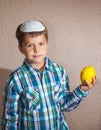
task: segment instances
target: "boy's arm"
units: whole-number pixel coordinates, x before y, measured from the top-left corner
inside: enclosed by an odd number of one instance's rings
[[[18,105],[19,95],[14,89],[14,85],[11,81],[9,84],[8,82],[5,88],[4,95],[4,106],[3,110],[2,125],[2,130],[17,130],[18,116]]]
[[[70,111],[76,108],[77,106],[78,108],[78,106],[83,99],[89,94],[89,91],[87,91],[85,92],[80,89],[80,87],[78,87],[72,92],[64,92],[63,97],[63,98],[60,103],[61,105],[62,110],[69,111]]]
[[[62,83],[62,87],[61,85],[62,89],[62,92],[59,93],[61,93],[59,98],[59,102],[62,110],[69,111],[70,111],[76,108],[79,104],[89,93],[89,91],[84,92],[83,89],[82,91],[79,85],[73,92],[70,92],[70,90],[68,76],[65,70],[63,68]]]

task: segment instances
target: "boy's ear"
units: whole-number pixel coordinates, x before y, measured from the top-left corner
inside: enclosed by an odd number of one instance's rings
[[[24,48],[20,45],[18,45],[19,51],[23,54],[24,54],[23,49]]]

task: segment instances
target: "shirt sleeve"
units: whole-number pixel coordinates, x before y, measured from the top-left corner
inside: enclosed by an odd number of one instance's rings
[[[3,110],[2,125],[2,130],[17,130],[18,116],[18,106],[19,94],[15,91],[14,86],[15,88],[15,85],[12,80],[10,81],[8,81],[5,88],[4,94],[4,98],[3,103],[4,101],[3,106],[4,106]]]
[[[76,108],[80,103],[89,93],[89,91],[85,92],[80,89],[80,86],[79,86],[72,92],[70,92],[70,89],[68,76],[65,70],[63,68],[62,70],[62,84],[61,85],[62,89],[60,89],[60,93],[59,102],[62,110],[65,111],[70,111]]]

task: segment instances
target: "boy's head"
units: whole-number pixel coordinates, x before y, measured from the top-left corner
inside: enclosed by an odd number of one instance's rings
[[[25,22],[24,23],[19,25],[16,31],[16,37],[19,43],[19,48],[20,52],[24,54],[25,56],[27,61],[35,67],[39,69],[43,68],[44,64],[45,64],[45,60],[44,60],[47,54],[48,44],[48,32],[46,27],[41,22],[37,21],[31,21],[33,20]]]
[[[21,24],[17,27],[16,33],[16,37],[18,41],[18,42],[20,46],[23,42],[26,35],[28,34],[32,37],[37,37],[35,36],[42,35],[43,34],[48,42],[48,31],[46,27],[42,22],[38,21],[29,20]]]

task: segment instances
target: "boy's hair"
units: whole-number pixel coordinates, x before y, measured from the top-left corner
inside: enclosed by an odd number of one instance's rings
[[[35,36],[42,35],[43,34],[46,38],[47,42],[48,40],[48,31],[45,25],[44,24],[45,30],[44,31],[36,32],[24,32],[20,31],[20,27],[23,25],[21,24],[17,27],[16,32],[16,37],[18,41],[19,45],[22,45],[22,41],[23,42],[26,35],[28,34],[32,37],[37,37]]]

